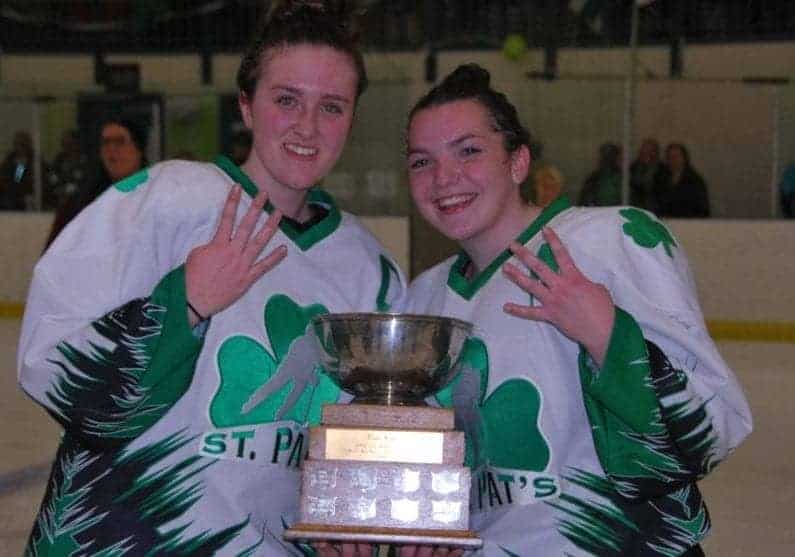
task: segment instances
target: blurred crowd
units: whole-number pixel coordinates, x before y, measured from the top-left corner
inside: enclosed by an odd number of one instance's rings
[[[710,216],[710,205],[707,184],[692,162],[687,148],[682,143],[669,143],[662,157],[660,143],[651,137],[642,141],[637,154],[630,167],[629,192],[629,204],[652,212],[661,217],[680,218],[706,218]],[[605,142],[599,149],[597,168],[587,178],[580,193],[579,204],[587,206],[620,205],[622,200],[622,151],[619,145]]]
[[[57,212],[49,243],[63,226],[111,184],[132,174],[146,165],[147,130],[131,120],[121,118],[107,121],[101,128],[98,157],[91,157],[83,152],[77,131],[71,128],[62,134],[59,153],[49,162],[40,160],[42,182],[41,209]],[[642,141],[629,170],[629,205],[645,209],[663,218],[708,218],[711,214],[708,185],[692,161],[688,148],[683,143],[669,143],[663,151],[657,139],[649,137]],[[570,190],[559,167],[542,161],[535,165],[526,196],[540,206],[545,206],[563,193],[568,193],[582,206],[609,206],[622,204],[622,147],[616,143],[606,142],[599,146],[594,170],[588,175],[578,192]],[[11,148],[3,159],[0,168],[0,211],[22,211],[34,209],[34,150],[31,135],[25,131],[16,131]],[[795,162],[784,169],[779,184],[779,197],[782,216],[795,219]],[[250,133],[236,132],[231,140],[228,156],[238,164],[243,164],[251,147]],[[194,159],[192,153],[179,153],[176,158]]]
[[[68,129],[61,137],[60,149],[52,161],[39,160],[39,169],[42,186],[41,208],[45,210],[54,210],[66,200],[78,194],[88,177],[89,167],[87,157],[82,151],[77,131]],[[4,156],[0,170],[0,210],[21,211],[34,209],[35,205],[34,189],[36,161],[33,138],[29,132],[20,130],[15,133],[10,151]]]
[[[41,201],[40,206],[36,200],[34,169],[37,163],[31,134],[23,129],[14,134],[11,149],[3,158],[0,168],[0,211],[26,211],[38,209],[55,212],[55,216],[46,246],[50,244],[62,229],[85,207],[97,198],[106,188],[144,168],[149,162],[146,155],[150,130],[133,119],[122,117],[108,118],[100,128],[98,140],[98,153],[85,153],[77,130],[71,129],[64,132],[61,138],[59,151],[50,162],[40,158],[38,162],[41,182]],[[240,165],[247,158],[251,143],[250,133],[238,132],[231,139],[229,157]],[[174,158],[194,159],[195,155],[189,152],[179,152]]]
[[[638,151],[629,168],[629,182],[628,201],[630,205],[648,210],[660,217],[675,218],[707,218],[711,215],[708,187],[706,182],[693,163],[687,148],[683,143],[669,143],[663,152],[659,142],[653,138],[647,138],[642,141]],[[598,150],[595,168],[586,178],[577,197],[578,204],[585,206],[606,206],[621,205],[623,196],[622,149],[620,145],[608,142],[601,145]],[[533,177],[534,201],[542,207],[566,190],[561,170],[552,165],[545,164],[537,167]]]

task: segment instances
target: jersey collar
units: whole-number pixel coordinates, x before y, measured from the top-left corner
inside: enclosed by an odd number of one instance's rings
[[[483,270],[470,280],[465,277],[464,272],[471,263],[471,258],[462,250],[450,269],[447,283],[448,287],[467,300],[471,299],[490,279],[513,254],[509,249],[505,249]],[[523,246],[535,235],[554,217],[570,207],[570,203],[567,197],[560,196],[545,208],[515,240]]]
[[[300,231],[285,219],[280,220],[279,229],[303,251],[310,249],[314,245],[332,234],[338,227],[341,221],[341,214],[332,196],[325,191],[315,187],[309,190],[308,199],[309,204],[321,205],[329,211],[326,217],[306,230]],[[252,198],[256,196],[259,189],[246,173],[226,156],[220,155],[215,158],[214,163],[229,176],[232,180],[241,185],[244,191]],[[269,200],[263,210],[270,213],[275,209]]]

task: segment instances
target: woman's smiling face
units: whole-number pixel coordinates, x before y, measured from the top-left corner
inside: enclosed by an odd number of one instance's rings
[[[355,107],[358,78],[353,61],[348,54],[323,45],[299,44],[290,46],[269,49],[263,53],[262,71],[253,97],[240,96],[240,108],[245,123],[252,131],[253,139],[252,150],[243,168],[259,186],[265,188],[277,207],[282,197],[289,205],[289,199],[304,195],[305,191],[327,175],[337,161],[344,147],[351,125]]]
[[[454,101],[420,110],[413,116],[408,133],[408,172],[412,198],[423,217],[445,236],[464,244],[475,243],[499,230],[502,216],[519,202],[519,185],[527,175],[527,159],[523,165],[520,156],[527,148],[523,146],[512,154],[505,149],[503,134],[495,130],[491,116],[479,101],[466,99]]]

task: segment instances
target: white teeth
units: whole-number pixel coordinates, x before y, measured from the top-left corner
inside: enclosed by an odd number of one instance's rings
[[[311,156],[317,154],[317,149],[304,147],[298,145],[292,144],[285,144],[286,149],[297,154],[304,156]]]
[[[458,204],[467,202],[475,197],[473,194],[463,194],[459,195],[455,195],[435,200],[437,205],[437,206],[442,209]]]

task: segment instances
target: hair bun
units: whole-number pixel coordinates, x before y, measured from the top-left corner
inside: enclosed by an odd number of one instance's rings
[[[302,18],[315,21],[321,21],[328,25],[333,25],[345,29],[351,39],[358,42],[361,32],[359,20],[366,10],[360,7],[358,2],[354,0],[276,0],[271,5],[267,19],[268,23],[277,23],[281,21],[291,21]]]
[[[462,64],[446,77],[443,81],[444,86],[462,92],[474,92],[488,90],[490,86],[490,73],[484,68],[474,63]]]
[[[358,2],[352,0],[276,0],[271,5],[269,12],[269,17],[278,19],[291,17],[297,15],[301,12],[314,12],[340,18],[348,18],[356,15],[360,15],[366,10],[359,8]]]
[[[309,9],[321,12],[325,11],[326,3],[322,0],[276,0],[271,3],[270,9],[268,14],[270,19],[290,17],[296,14],[303,9]]]

